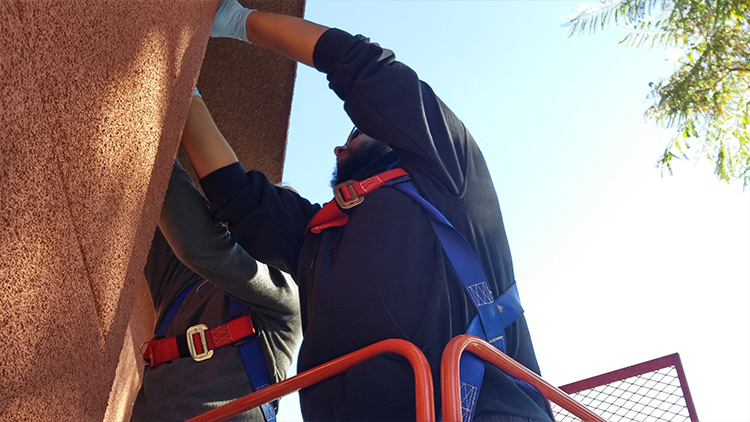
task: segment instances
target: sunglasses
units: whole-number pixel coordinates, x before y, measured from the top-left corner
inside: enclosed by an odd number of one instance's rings
[[[356,126],[354,126],[347,138],[345,145],[349,145],[350,142],[362,133],[361,129],[360,131]]]

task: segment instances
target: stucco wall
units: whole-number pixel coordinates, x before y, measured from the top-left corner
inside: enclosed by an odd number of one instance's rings
[[[153,313],[142,279],[142,271],[193,89],[201,69],[216,0],[56,0],[12,0],[0,2],[0,325],[4,334],[0,362],[0,420],[125,420],[140,379],[137,351],[152,329]],[[269,157],[259,166],[280,178],[295,66],[279,56],[268,58],[256,48],[242,45],[246,57],[229,57],[220,53],[225,47],[235,51],[236,41],[220,40],[208,49],[213,60],[234,60],[227,73],[238,75],[247,59],[268,66],[276,85],[253,79],[230,93],[255,103],[252,117],[271,121],[262,143],[246,148],[243,140],[233,142],[245,160],[247,155]],[[218,74],[201,76],[202,91],[210,105],[215,101],[230,141],[247,129],[237,121],[246,121],[248,110],[236,105],[231,110],[221,110],[222,95]],[[301,15],[304,2],[279,0],[253,3],[266,10],[279,10]]]

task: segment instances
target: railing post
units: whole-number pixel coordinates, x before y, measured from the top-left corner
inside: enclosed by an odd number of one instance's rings
[[[470,352],[492,364],[514,378],[527,382],[540,390],[544,397],[556,403],[574,415],[586,422],[607,422],[586,408],[562,391],[548,383],[536,374],[503,353],[493,346],[478,337],[467,335],[460,335],[453,338],[445,347],[441,362],[442,409],[444,421],[458,421],[462,420],[459,365],[461,355],[466,351]]]

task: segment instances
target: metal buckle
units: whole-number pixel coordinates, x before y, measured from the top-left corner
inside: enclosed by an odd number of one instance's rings
[[[205,332],[209,328],[204,324],[198,324],[188,328],[186,332],[187,338],[187,343],[192,359],[197,362],[209,359],[213,356],[214,350],[208,350],[208,347]],[[203,353],[197,353],[193,337],[194,334],[199,334],[201,343],[203,349]]]
[[[363,202],[365,196],[359,197],[354,189],[353,184],[354,180],[350,180],[339,184],[334,187],[334,196],[337,203],[342,209],[349,209],[354,207],[358,205]],[[346,200],[341,193],[341,189],[346,188],[352,197],[350,200]]]
[[[139,348],[139,352],[142,357],[143,357],[144,361],[150,362],[153,358],[152,354],[153,354],[152,350],[149,346],[150,341],[147,340],[142,343]],[[147,356],[146,354],[147,350],[149,352]]]

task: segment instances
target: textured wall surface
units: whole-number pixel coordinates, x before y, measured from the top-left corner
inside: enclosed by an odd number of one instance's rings
[[[142,271],[193,89],[202,66],[217,70],[200,75],[202,91],[218,122],[248,167],[261,167],[273,177],[280,176],[295,67],[289,60],[231,40],[218,40],[206,51],[212,15],[219,0],[56,0],[0,0],[0,265],[0,326],[4,331],[3,355],[0,361],[0,420],[127,420],[140,376],[139,345],[150,336],[154,316],[142,278]],[[302,15],[303,2],[281,0],[252,3],[262,9]],[[248,61],[265,70],[252,78],[241,76]],[[238,136],[253,131],[253,138]],[[256,106],[244,108],[238,101]]]

